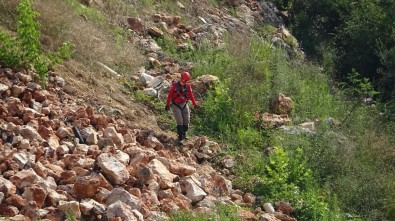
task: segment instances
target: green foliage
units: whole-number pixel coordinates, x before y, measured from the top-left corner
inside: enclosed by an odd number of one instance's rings
[[[312,220],[333,221],[341,221],[350,220],[341,210],[336,196],[332,196],[329,191],[320,192],[318,189],[307,190],[307,192],[302,193],[300,202],[297,206],[295,213],[296,217],[298,217],[298,220]],[[356,220],[357,219],[351,219]]]
[[[209,0],[209,3],[212,5],[220,7],[223,3],[223,0]]]
[[[137,7],[141,7],[145,9],[151,9],[157,11],[163,11],[169,13],[175,14],[179,14],[180,8],[176,3],[176,1],[156,0],[142,0],[140,1],[133,1],[132,5],[133,3],[137,9]]]
[[[238,43],[229,43],[227,50],[219,49],[210,50],[210,48],[201,47],[192,58],[196,59],[196,65],[193,73],[197,73],[197,75],[210,73],[218,76],[222,81],[218,87],[208,95],[204,105],[204,115],[202,118],[201,125],[205,125],[206,128],[215,133],[227,131],[231,132],[228,138],[234,138],[239,137],[233,133],[238,133],[235,128],[246,129],[254,125],[253,119],[254,113],[263,109],[268,109],[266,104],[269,103],[270,95],[265,94],[270,91],[269,85],[261,83],[271,77],[266,58],[270,53],[270,47],[267,45],[259,45],[258,41],[246,41]],[[236,45],[246,48],[242,50],[232,47]],[[250,53],[246,52],[251,49]]]
[[[387,49],[382,52],[381,56],[384,66],[383,70],[382,71],[383,75],[383,79],[382,83],[380,87],[381,91],[383,91],[382,95],[383,99],[384,99],[388,102],[384,110],[385,110],[385,115],[387,119],[391,120],[395,120],[395,90],[393,86],[394,84],[395,86],[395,47],[394,47]],[[395,29],[393,35],[395,36]]]
[[[388,73],[392,76],[391,72],[381,71],[387,67],[388,59],[382,59],[382,55],[395,46],[394,29],[394,20],[395,2],[386,0],[382,1],[376,1],[364,0],[360,1],[338,0],[275,0],[280,9],[289,9],[290,17],[288,21],[293,34],[301,43],[302,48],[306,51],[308,56],[326,63],[330,62],[337,79],[344,80],[353,69],[363,77],[367,77],[374,86],[375,91],[379,89],[384,101],[391,99],[393,81],[388,78]],[[328,58],[328,50],[333,54]]]
[[[77,218],[76,220],[75,215],[73,211],[71,210],[65,212],[66,220],[69,221],[77,221]]]
[[[229,221],[236,221],[240,220],[237,213],[237,209],[235,206],[229,205],[218,205],[217,208],[216,214],[218,214],[217,217],[219,214],[219,218],[220,220]]]
[[[174,214],[170,217],[170,221],[203,221],[210,220],[210,218],[206,215],[202,215],[194,214],[190,212],[179,212],[175,214]]]
[[[155,112],[155,114],[158,114],[161,122],[165,124],[169,124],[169,119],[170,115],[167,115],[165,111],[164,113],[163,111],[165,107],[164,103],[160,101],[157,97],[152,97],[145,94],[144,91],[140,90],[136,90],[133,92],[133,96],[135,100],[144,104],[150,108],[151,110]]]
[[[194,214],[190,212],[179,212],[174,214],[170,217],[170,221],[213,221],[217,220],[226,221],[236,221],[240,220],[240,219],[237,214],[237,208],[233,206],[225,205],[217,205],[215,213],[209,214]]]
[[[387,103],[386,104],[384,108],[384,115],[386,119],[391,121],[394,122],[395,120],[395,99],[393,99]]]
[[[336,71],[337,60],[339,59],[338,57],[338,53],[334,48],[326,46],[319,50],[322,51],[322,64],[323,70],[326,74],[330,76],[331,75]]]
[[[0,30],[0,62],[3,64],[11,66],[15,66],[19,65],[20,60],[19,59],[19,51],[17,46],[14,42],[12,38],[10,37],[4,32]]]
[[[223,82],[217,86],[214,90],[210,92],[208,97],[203,104],[204,112],[199,116],[195,120],[198,125],[205,126],[200,128],[206,132],[204,133],[217,134],[224,130],[228,130],[231,126],[230,124],[233,122],[235,110],[232,106],[232,101],[228,94],[229,87],[228,89],[226,82]]]
[[[176,56],[178,52],[177,46],[173,40],[167,36],[166,36],[162,38],[155,38],[156,41],[159,46],[165,51],[169,54],[173,56]]]
[[[36,20],[39,15],[37,12],[33,11],[33,7],[30,0],[21,0],[17,8],[18,15],[17,19],[18,21],[18,25],[17,30],[19,42],[21,46],[22,52],[22,59],[28,61],[35,61],[40,55],[40,47],[41,45],[39,41],[40,33],[39,31],[40,23]]]
[[[292,5],[293,1],[285,0],[274,0],[273,2],[278,8],[278,9],[283,11],[288,10],[292,8]]]
[[[235,17],[236,17],[240,16],[238,14],[237,8],[233,7],[229,7],[228,10],[231,15]]]
[[[311,185],[312,179],[311,172],[307,167],[306,163],[302,156],[302,149],[298,148],[294,156],[290,157],[286,151],[280,147],[276,147],[274,153],[270,155],[261,177],[263,183],[263,187],[257,189],[256,191],[260,192],[268,197],[269,199],[274,200],[287,199],[291,200],[296,198],[302,192],[308,189]]]
[[[387,213],[383,210],[389,204],[383,202],[391,202],[394,193],[393,174],[394,168],[390,166],[392,161],[380,153],[391,152],[388,148],[393,148],[393,144],[391,144],[391,138],[383,129],[379,129],[376,135],[373,131],[375,122],[381,124],[378,118],[372,118],[377,114],[368,109],[370,108],[358,107],[350,118],[348,124],[340,130],[332,128],[323,123],[319,128],[317,134],[313,135],[301,135],[273,134],[272,136],[278,139],[272,144],[285,146],[289,149],[294,149],[303,145],[304,152],[304,156],[308,159],[307,163],[312,169],[315,180],[322,186],[327,186],[331,194],[335,193],[339,201],[339,205],[346,212],[353,214],[358,214],[369,220],[384,220]]]
[[[90,7],[87,7],[79,2],[78,0],[66,0],[66,3],[72,7],[79,15],[83,15],[90,19],[99,23],[104,21],[106,17],[99,11],[94,8]]]
[[[383,65],[380,62],[378,53],[379,51],[379,44],[384,43],[384,44],[388,43],[389,37],[387,33],[383,32],[388,30],[387,24],[385,24],[385,13],[382,7],[376,2],[367,0],[363,0],[355,4],[350,4],[349,9],[349,15],[343,17],[344,20],[339,31],[338,37],[342,42],[337,44],[346,52],[341,60],[341,71],[343,75],[350,71],[353,67],[364,76],[373,79],[373,77],[378,77],[377,69]]]
[[[16,39],[10,37],[4,32],[0,30],[0,60],[3,65],[8,66],[21,67],[26,68],[33,66],[37,72],[41,81],[45,80],[47,76],[47,72],[53,65],[61,63],[63,58],[69,58],[71,55],[71,50],[72,46],[66,42],[57,52],[50,54],[51,53],[45,54],[41,49],[41,44],[39,40],[40,34],[39,28],[41,24],[36,20],[39,14],[33,10],[33,6],[30,0],[21,0],[17,7],[18,16],[17,17],[18,22],[17,29],[17,35]]]
[[[237,135],[234,141],[240,148],[240,149],[244,149],[244,147],[257,147],[261,145],[264,143],[263,136],[263,134],[259,131],[253,128],[239,128],[236,133]],[[250,119],[252,118],[250,115]]]
[[[260,195],[264,195],[266,200],[273,202],[276,202],[282,200],[289,200],[294,207],[296,217],[301,220],[345,220],[337,204],[337,198],[321,193],[319,189],[315,187],[314,181],[311,170],[308,167],[307,158],[305,158],[301,148],[296,148],[296,150],[287,152],[284,148],[277,147],[273,154],[269,155],[266,165],[262,169],[259,180],[254,187],[254,192]]]
[[[378,162],[393,162],[388,158],[383,158],[380,152],[387,152],[384,147],[394,146],[390,144],[379,144],[377,140],[373,140],[367,131],[378,126],[379,112],[370,106],[360,105],[353,108],[354,97],[358,97],[359,104],[361,96],[374,96],[376,93],[370,81],[355,71],[350,75],[345,92],[335,88],[329,77],[337,59],[338,53],[328,50],[325,64],[323,68],[307,62],[293,61],[288,59],[281,50],[273,49],[266,43],[256,39],[245,39],[241,42],[229,37],[226,47],[219,50],[210,47],[198,49],[193,52],[195,56],[187,57],[196,63],[194,72],[200,75],[209,73],[218,76],[221,80],[218,86],[208,94],[204,101],[202,112],[191,120],[200,133],[213,135],[227,145],[224,154],[232,154],[238,160],[235,168],[236,178],[233,183],[238,187],[255,193],[273,201],[283,199],[291,200],[291,204],[296,208],[295,215],[302,220],[347,220],[340,207],[351,214],[359,214],[365,217],[384,217],[387,212],[378,213],[377,208],[384,207],[380,202],[391,200],[392,178],[385,172],[379,169],[386,166]],[[295,107],[290,116],[294,124],[304,122],[308,119],[320,121],[316,134],[306,134],[292,135],[274,130],[260,130],[254,127],[253,118],[255,112],[269,112],[272,98],[281,92],[292,98]],[[282,150],[265,162],[262,150],[268,146],[283,146]],[[389,177],[388,181],[381,181],[382,185],[372,184],[365,181],[372,178],[364,172],[371,169],[379,178]],[[346,115],[348,119],[340,128],[336,128],[337,124],[325,123],[325,119],[344,119]],[[351,191],[343,185],[343,178],[349,179],[348,185],[360,186],[364,191],[358,192]],[[354,200],[373,200],[364,206]],[[350,92],[356,95],[344,100],[344,94]],[[383,135],[383,140],[390,140],[391,136]],[[367,194],[368,188],[372,188],[374,194]],[[359,170],[357,178],[351,175]],[[379,196],[379,201],[373,199],[373,195]],[[260,36],[267,36],[263,32]],[[381,191],[384,194],[375,194]],[[352,108],[352,114],[348,113]]]
[[[226,72],[229,66],[233,62],[232,58],[233,59],[225,49],[217,48],[210,46],[210,44],[206,42],[201,44],[201,45],[189,54],[183,54],[183,58],[191,60],[194,62],[194,70],[193,72],[194,76],[200,76],[204,74],[210,74],[215,75],[222,78],[226,78]]]
[[[364,152],[362,156],[358,155],[353,159],[353,163],[346,165],[350,168],[345,169],[334,181],[335,190],[342,199],[345,206],[349,212],[359,214],[370,220],[386,220],[385,217],[388,216],[394,196],[394,184],[390,181],[394,179],[393,173],[393,169],[387,168],[388,164],[371,166],[374,162],[382,159],[374,159],[373,153]],[[346,188],[351,186],[355,188]],[[364,141],[368,143],[372,141]]]
[[[70,59],[72,56],[72,51],[74,47],[74,45],[68,42],[64,42],[61,47],[58,48],[57,51],[53,52],[49,52],[47,55],[52,62],[56,64],[61,64],[66,59]]]
[[[347,79],[348,81],[347,83],[343,83],[340,85],[344,85],[345,89],[345,93],[359,98],[368,97],[373,97],[373,96],[378,94],[378,92],[374,90],[374,89],[368,78],[364,78],[354,69],[352,69],[352,72],[348,75]]]
[[[393,44],[393,17],[394,1],[359,1],[350,6],[350,1],[342,0],[307,1],[277,0],[284,10],[289,8],[293,33],[302,43],[302,47],[324,62],[321,68],[307,62],[293,61],[279,49],[272,48],[269,42],[273,28],[265,25],[259,33],[261,38],[249,38],[232,33],[227,36],[225,47],[217,48],[206,42],[190,50],[180,50],[169,36],[156,40],[166,53],[179,60],[180,64],[192,62],[194,67],[192,71],[193,77],[209,74],[218,76],[222,82],[205,97],[201,110],[193,118],[193,129],[222,141],[226,146],[226,154],[231,154],[238,160],[234,170],[236,187],[259,194],[266,200],[290,200],[296,210],[294,215],[300,220],[345,220],[339,207],[352,214],[359,214],[370,220],[392,220],[395,209],[393,143],[393,125],[387,125],[386,118],[380,118],[377,110],[366,106],[357,106],[341,128],[323,122],[327,118],[344,119],[351,107],[352,98],[343,101],[343,93],[352,94],[356,97],[375,95],[375,90],[367,77],[379,79],[385,75],[382,86],[387,102],[385,116],[395,113],[393,86]],[[37,14],[28,12],[29,8],[27,3],[19,12],[32,17],[24,18],[30,25],[18,25],[19,30],[16,37],[0,30],[0,63],[12,66],[33,65],[40,73],[71,55],[72,44],[65,44],[56,52],[43,53],[40,47]],[[291,97],[294,102],[294,109],[290,115],[294,124],[317,118],[322,123],[315,134],[290,135],[273,129],[263,130],[254,127],[254,112],[269,112],[272,98],[280,92]],[[238,220],[234,208],[216,211],[222,215],[197,216],[186,213],[177,214],[175,220],[227,220]],[[79,14],[90,20],[102,22],[104,14],[91,7],[85,7],[75,0],[68,0]],[[163,113],[164,104],[147,96],[141,91],[134,91],[134,99],[147,105],[157,113]],[[132,2],[136,9],[141,4],[158,9],[172,9],[175,2],[165,1],[144,0]],[[129,36],[122,29],[110,28],[115,34],[116,44],[114,48],[121,50]],[[348,83],[345,91],[335,90],[329,76],[334,76],[334,72]],[[281,150],[267,158],[261,151],[267,146],[282,146]],[[124,63],[115,58],[118,70],[128,70]],[[112,7],[106,7],[107,13],[117,17],[110,11],[118,8],[118,3]],[[161,114],[158,120],[166,122],[170,118]],[[376,33],[370,37],[368,30],[370,26]],[[213,4],[222,5],[223,1],[210,0]],[[368,41],[367,51],[363,46]],[[376,62],[379,55],[382,63]],[[29,27],[34,30],[29,35]],[[351,75],[346,79],[345,72]],[[129,12],[121,7],[123,13]],[[380,73],[375,71],[380,66]],[[370,63],[364,61],[371,58]]]

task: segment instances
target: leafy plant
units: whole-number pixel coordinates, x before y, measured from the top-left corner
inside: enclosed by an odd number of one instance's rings
[[[162,102],[156,97],[152,97],[145,94],[144,91],[140,90],[136,90],[133,94],[135,99],[140,102],[143,103],[151,108],[151,110],[155,111],[158,115],[159,114],[164,112],[162,111],[165,107],[163,102]]]
[[[4,32],[0,30],[0,60],[3,65],[27,68],[31,66],[35,68],[39,77],[42,82],[46,79],[48,69],[54,65],[63,62],[62,58],[69,58],[71,55],[71,50],[72,46],[66,42],[57,52],[50,54],[51,53],[46,54],[41,49],[41,44],[39,40],[40,34],[39,27],[40,29],[40,24],[37,20],[39,14],[33,10],[33,6],[30,0],[21,0],[17,7],[18,16],[17,17],[18,22],[17,29],[17,35],[15,39],[9,36]]]
[[[85,6],[78,1],[76,0],[66,0],[66,1],[79,15],[83,15],[99,23],[104,21],[106,17],[99,11],[93,8]]]
[[[363,78],[359,73],[354,70],[356,69],[352,69],[352,71],[347,78],[348,82],[349,83],[341,83],[341,85],[345,85],[346,88],[344,90],[345,94],[354,98],[356,101],[352,107],[351,108],[348,114],[346,115],[342,121],[345,124],[348,120],[349,116],[355,112],[359,106],[363,103],[364,99],[372,99],[374,95],[378,95],[378,92],[374,90],[374,89],[368,78]]]
[[[237,8],[233,7],[229,7],[228,10],[231,15],[235,17],[236,17],[240,16],[238,14]]]
[[[296,155],[292,158],[287,154],[282,147],[276,147],[274,153],[270,155],[267,164],[262,172],[263,189],[259,188],[257,191],[261,192],[268,196],[269,199],[297,199],[300,192],[305,190],[309,188],[312,177],[311,176],[311,171],[305,166],[307,166],[302,157],[302,153],[301,148],[298,148]]]
[[[362,77],[360,73],[359,73],[354,69],[353,68],[351,72],[347,77],[347,83],[342,83],[342,84],[345,88],[346,95],[347,94],[360,98],[366,97],[364,98],[370,98],[378,94],[378,92],[374,90],[374,88],[369,79],[365,77]]]
[[[14,66],[20,65],[19,64],[20,60],[19,59],[19,53],[20,53],[17,46],[11,37],[10,37],[4,32],[0,30],[0,62],[5,65]]]
[[[207,130],[206,133],[217,134],[224,130],[227,130],[231,125],[234,120],[233,118],[235,113],[235,109],[233,109],[232,101],[228,94],[228,90],[226,82],[220,84],[212,91],[207,99],[204,103],[204,111],[203,116],[199,116],[195,121],[199,121],[198,125],[204,125],[203,130]]]
[[[326,195],[331,192],[326,190],[326,194],[322,194],[321,190],[315,186],[311,170],[308,167],[307,159],[303,155],[301,148],[297,148],[294,152],[290,151],[288,152],[283,149],[285,148],[276,147],[273,153],[270,155],[268,160],[261,173],[262,174],[259,179],[254,188],[256,193],[265,197],[266,201],[276,202],[282,200],[290,201],[294,208],[295,209],[294,214],[299,220],[346,220],[339,208],[337,198],[334,196]]]
[[[155,38],[156,41],[161,48],[165,51],[171,55],[177,55],[178,49],[177,50],[177,45],[175,43],[170,37],[166,36],[162,37],[164,38]]]
[[[237,208],[233,206],[227,205],[217,205],[216,209],[217,210],[210,214],[194,214],[190,212],[179,212],[175,214],[174,214],[170,217],[170,221],[213,221],[217,220],[226,221],[236,221],[240,220],[237,213]]]
[[[22,59],[31,62],[37,60],[40,55],[40,50],[41,44],[39,40],[40,34],[39,29],[41,24],[36,20],[39,14],[33,10],[33,6],[30,0],[21,0],[17,7],[18,17],[17,15],[18,25],[17,30],[18,38],[22,51]]]
[[[221,7],[224,3],[223,0],[209,0],[209,3],[215,6]]]
[[[76,220],[75,215],[73,211],[71,210],[65,212],[66,218],[67,221],[76,221],[77,219]]]

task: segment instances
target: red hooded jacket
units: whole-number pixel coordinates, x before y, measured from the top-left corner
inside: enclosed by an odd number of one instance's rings
[[[174,82],[173,82],[168,94],[168,96],[166,102],[166,106],[169,106],[171,101],[176,104],[187,102],[189,100],[191,100],[192,104],[196,107],[197,106],[196,101],[194,97],[190,83],[185,83],[188,96],[185,96],[183,92],[177,92],[176,88],[177,88],[178,81]],[[185,87],[180,82],[180,84],[181,89]]]

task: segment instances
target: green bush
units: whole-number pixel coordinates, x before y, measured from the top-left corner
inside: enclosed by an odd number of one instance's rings
[[[205,133],[214,134],[218,134],[230,127],[230,123],[234,122],[232,119],[234,116],[234,111],[235,111],[232,107],[232,101],[228,94],[228,89],[225,82],[218,85],[213,91],[209,92],[208,98],[205,101],[203,105],[204,112],[193,120],[197,122],[198,127]]]
[[[104,22],[106,18],[104,14],[97,10],[93,8],[84,6],[79,1],[75,0],[66,0],[66,3],[72,7],[77,14],[86,16],[94,21],[98,23]]]
[[[11,37],[7,35],[4,31],[0,30],[0,63],[6,66],[16,66],[20,65],[19,53],[20,53],[18,48],[17,46]]]
[[[267,160],[266,164],[260,172],[259,182],[256,182],[254,188],[254,193],[265,197],[266,202],[275,202],[283,200],[289,201],[294,208],[294,215],[300,220],[345,220],[338,205],[336,197],[330,196],[330,191],[323,192],[315,183],[312,172],[308,167],[307,158],[305,158],[301,148],[296,148],[296,151],[285,151],[284,148],[277,147]]]
[[[238,216],[236,207],[229,205],[217,205],[216,209],[217,210],[210,214],[194,214],[191,212],[187,212],[183,211],[175,213],[176,214],[171,215],[170,220],[171,221],[212,221],[216,220],[227,221],[239,221],[240,219]]]
[[[40,34],[39,27],[40,29],[40,23],[36,20],[39,14],[33,10],[33,6],[30,0],[21,0],[17,7],[18,16],[17,17],[18,22],[17,27],[17,35],[15,39],[9,36],[3,31],[0,30],[0,61],[4,66],[28,68],[34,67],[42,82],[46,79],[48,70],[54,65],[62,62],[62,58],[69,58],[71,55],[71,45],[66,43],[55,53],[44,53],[41,49],[41,44],[39,40]]]
[[[302,156],[302,152],[301,147],[297,149],[296,153],[292,158],[281,146],[274,149],[274,153],[270,155],[265,167],[263,171],[261,171],[261,177],[263,184],[263,186],[256,189],[255,191],[268,197],[268,199],[275,200],[287,199],[290,200],[295,201],[300,193],[310,188],[312,180],[311,172]]]
[[[243,39],[243,42],[230,38],[224,48],[220,50],[208,47],[204,50],[194,51],[197,64],[194,69],[200,73],[208,73],[218,76],[222,82],[205,98],[202,110],[193,122],[201,133],[213,135],[226,145],[223,155],[232,154],[237,161],[234,171],[237,175],[234,181],[235,186],[273,200],[288,199],[296,209],[295,215],[301,220],[346,220],[345,216],[339,208],[351,214],[358,214],[365,218],[384,217],[387,212],[378,212],[377,208],[385,207],[380,203],[391,200],[394,177],[379,169],[392,164],[391,158],[379,153],[391,152],[391,143],[381,143],[371,137],[378,137],[370,133],[380,124],[379,112],[374,108],[363,104],[354,98],[362,95],[374,95],[371,84],[358,76],[349,79],[355,84],[346,90],[336,89],[330,78],[330,72],[333,68],[333,59],[328,53],[327,63],[323,69],[312,63],[289,60],[281,50],[273,49],[266,43],[256,39]],[[271,99],[280,92],[291,97],[294,103],[294,109],[290,116],[294,124],[317,119],[317,133],[292,135],[275,129],[262,130],[254,127],[253,118],[255,112],[265,112],[270,110]],[[381,192],[389,195],[360,193],[345,189],[342,183],[357,185],[367,185],[364,190],[372,189],[374,193]],[[282,146],[284,150],[266,162],[262,149],[274,146]],[[371,184],[365,181],[372,178],[364,172],[371,169],[381,181],[381,185]],[[381,129],[381,140],[389,141],[391,130]],[[355,201],[373,200],[365,208]],[[325,123],[330,117],[341,124]],[[359,96],[345,96],[350,89]],[[357,172],[360,174],[357,178],[352,175]],[[381,179],[388,176],[388,182]],[[354,108],[356,101],[360,104]],[[205,59],[198,61],[199,56]],[[379,198],[373,201],[374,195]],[[394,170],[391,165],[389,171]],[[386,210],[391,211],[390,206]]]

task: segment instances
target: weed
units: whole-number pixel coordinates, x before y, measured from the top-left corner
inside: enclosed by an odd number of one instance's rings
[[[240,220],[237,213],[237,208],[233,206],[227,205],[217,205],[216,210],[217,211],[214,211],[210,214],[194,214],[190,212],[179,212],[174,214],[170,217],[170,221],[212,221],[217,220],[232,221],[236,221]]]
[[[66,44],[58,52],[51,54],[47,54],[42,51],[39,39],[41,34],[39,30],[40,24],[37,20],[39,13],[33,10],[33,4],[28,0],[21,0],[16,9],[18,14],[17,17],[18,24],[17,25],[17,35],[15,39],[9,36],[4,32],[0,30],[0,39],[2,40],[0,46],[0,59],[4,65],[9,66],[28,68],[32,65],[38,74],[41,81],[44,82],[46,79],[48,69],[54,65],[62,62],[62,58],[57,56],[70,57],[70,45]]]
[[[76,220],[74,212],[70,210],[70,211],[65,212],[66,220],[69,221],[77,221],[77,218]]]

